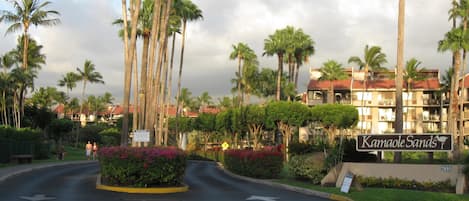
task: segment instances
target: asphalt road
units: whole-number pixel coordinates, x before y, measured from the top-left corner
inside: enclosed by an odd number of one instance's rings
[[[37,170],[12,177],[0,183],[0,201],[23,201],[27,200],[38,201],[47,200],[70,201],[178,201],[242,201],[246,200],[275,201],[319,201],[324,199],[301,194],[273,187],[248,182],[234,178],[226,174],[217,168],[216,164],[208,162],[189,162],[186,171],[185,181],[189,186],[189,191],[184,193],[168,194],[159,195],[157,194],[133,194],[110,192],[95,189],[96,177],[99,171],[98,163],[74,165],[68,165]]]

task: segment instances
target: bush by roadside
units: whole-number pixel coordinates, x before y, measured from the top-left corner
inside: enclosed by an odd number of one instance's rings
[[[264,151],[242,150],[226,150],[224,157],[224,164],[227,169],[235,173],[246,176],[265,179],[272,178],[277,178],[282,170],[283,164],[283,156],[281,152],[273,151]]]
[[[313,154],[301,155],[293,156],[288,163],[289,171],[295,178],[299,180],[311,182],[313,184],[320,184],[321,180],[328,172],[324,169],[324,157],[323,153],[315,153]]]
[[[159,148],[155,147],[151,148],[112,147],[106,147],[99,150],[99,159],[101,170],[101,174],[102,182],[107,185],[119,186],[140,187],[171,186],[178,186],[182,184],[186,163],[186,156],[183,151],[176,148]]]

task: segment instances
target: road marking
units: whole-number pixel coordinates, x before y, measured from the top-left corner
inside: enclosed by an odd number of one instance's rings
[[[253,200],[268,201],[277,201],[275,200],[279,199],[281,198],[274,197],[258,196],[253,196],[255,195],[251,196],[245,200]]]
[[[53,197],[47,197],[43,194],[37,194],[32,197],[22,196],[20,198],[25,200],[34,201],[52,200],[54,200],[57,198]]]

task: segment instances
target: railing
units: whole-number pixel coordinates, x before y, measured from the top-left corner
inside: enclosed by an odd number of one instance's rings
[[[395,100],[390,99],[388,100],[384,99],[386,100],[381,100],[377,103],[380,105],[385,106],[394,106],[395,104]]]
[[[424,99],[423,102],[424,105],[440,105],[440,101],[436,99]]]
[[[395,115],[394,113],[392,117],[380,116],[379,117],[379,121],[395,121]]]

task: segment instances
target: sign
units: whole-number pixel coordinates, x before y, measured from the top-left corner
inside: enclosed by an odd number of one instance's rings
[[[356,147],[357,151],[422,151],[427,152],[448,151],[452,151],[453,147],[453,138],[451,134],[363,134],[357,136],[357,142]]]
[[[353,179],[353,175],[351,173],[347,173],[344,178],[343,181],[341,188],[341,192],[348,193],[350,189]]]
[[[222,150],[224,151],[228,149],[229,148],[229,144],[227,142],[223,142],[225,143],[222,143]]]
[[[137,130],[134,132],[133,141],[136,142],[150,142],[150,138],[149,131],[145,130]]]

